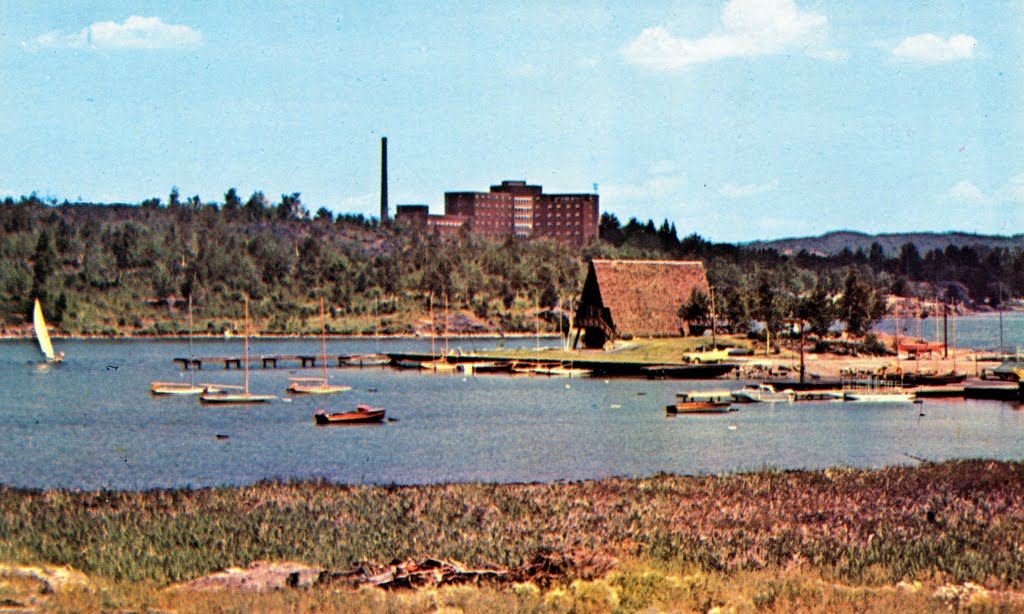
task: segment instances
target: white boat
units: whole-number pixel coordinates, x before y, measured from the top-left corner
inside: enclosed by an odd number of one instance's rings
[[[40,350],[46,359],[46,363],[58,363],[63,361],[64,357],[64,353],[55,354],[43,314],[41,304],[37,297],[35,301],[33,315],[33,323],[35,334]]]
[[[576,368],[559,363],[541,364],[532,370],[534,374],[552,377],[588,377],[593,374],[591,369]]]
[[[786,393],[789,397],[791,401],[799,402],[804,401],[841,401],[845,398],[842,390],[807,390],[799,391],[787,390]]]
[[[189,369],[189,382],[151,382],[150,394],[159,396],[166,395],[195,395],[202,394],[207,388],[216,388],[211,384],[194,384],[194,373]],[[189,361],[194,360],[193,343],[193,327],[191,293],[188,298]]]
[[[266,403],[278,397],[271,395],[259,395],[251,394],[249,388],[249,320],[248,299],[246,296],[245,305],[244,386],[211,385],[199,395],[199,399],[202,403],[211,404],[251,404]],[[241,392],[232,392],[232,390],[241,390]]]
[[[200,394],[206,391],[217,392],[218,386],[214,384],[196,384],[189,382],[152,382],[150,392],[154,395],[191,395]]]
[[[843,398],[847,401],[872,402],[912,402],[915,396],[913,391],[891,386],[869,386],[861,388],[852,388],[843,390]]]
[[[781,391],[777,391],[772,385],[763,383],[749,385],[740,390],[731,392],[737,402],[745,403],[768,402],[788,402],[792,400],[789,390]]]
[[[321,338],[322,377],[314,378],[290,378],[287,392],[294,394],[331,394],[351,390],[352,386],[342,385],[331,385],[328,378],[326,344],[326,320],[323,300],[321,296],[320,306],[322,325]]]

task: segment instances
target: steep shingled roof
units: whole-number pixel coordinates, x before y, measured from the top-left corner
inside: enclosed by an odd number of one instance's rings
[[[680,320],[677,314],[680,307],[689,300],[694,291],[699,290],[707,294],[709,287],[702,261],[645,261],[623,260],[593,260],[585,288],[591,281],[590,277],[595,275],[599,291],[599,302],[609,310],[617,335],[650,336],[680,336]],[[594,300],[585,295],[583,301]]]

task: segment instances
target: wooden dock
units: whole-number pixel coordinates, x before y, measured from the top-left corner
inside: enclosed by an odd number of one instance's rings
[[[322,357],[314,355],[265,355],[261,356],[248,358],[249,365],[260,364],[262,368],[269,369],[282,367],[295,368],[314,368],[318,366],[318,360]],[[241,369],[246,358],[237,356],[221,357],[173,358],[174,362],[181,365],[182,369],[187,371],[192,369],[201,370],[204,364],[214,364],[227,369]],[[327,356],[328,363],[337,360],[337,366],[345,366],[352,357],[348,355]]]

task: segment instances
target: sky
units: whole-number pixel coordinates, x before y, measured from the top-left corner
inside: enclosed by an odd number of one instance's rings
[[[30,195],[74,202],[138,202],[178,189],[181,195],[218,203],[232,186],[244,197],[261,190],[273,201],[298,191],[306,209],[379,216],[379,138],[388,137],[390,205],[419,202],[442,214],[445,191],[484,191],[505,179],[523,179],[551,193],[598,192],[602,213],[675,224],[681,236],[696,233],[712,241],[736,242],[818,234],[841,229],[872,233],[952,230],[990,234],[1024,233],[1024,1],[757,0],[486,2],[149,2],[6,0],[0,29],[0,195]]]

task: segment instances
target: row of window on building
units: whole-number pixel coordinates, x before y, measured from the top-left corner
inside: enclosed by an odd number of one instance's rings
[[[489,192],[449,192],[445,194],[445,213],[441,215],[430,214],[428,205],[397,205],[395,222],[423,227],[443,234],[456,233],[465,226],[474,234],[499,238],[513,234],[522,238],[543,237],[575,244],[583,244],[598,236],[599,204],[597,194],[544,194],[541,186],[528,185],[525,181],[504,180],[500,185],[491,186]]]

